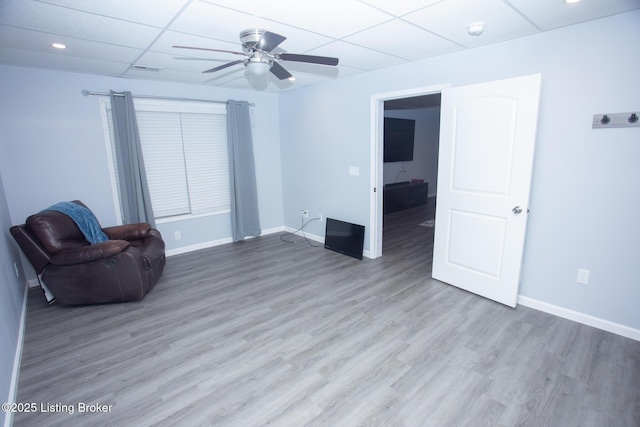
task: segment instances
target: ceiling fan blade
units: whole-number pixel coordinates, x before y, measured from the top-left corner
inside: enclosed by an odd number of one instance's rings
[[[175,56],[172,58],[177,60],[196,61],[220,61],[219,59],[213,58],[190,57],[188,57],[190,56]]]
[[[274,61],[270,70],[273,74],[281,80],[287,79],[293,77],[286,69],[276,62]]]
[[[310,63],[335,66],[338,65],[339,59],[337,58],[310,55],[298,54],[285,53],[281,53],[276,55],[277,58],[287,61],[303,62]]]
[[[229,53],[233,54],[246,56],[246,54],[242,52],[240,52],[225,50],[209,48],[194,47],[186,46],[171,46],[174,48],[189,49],[198,50],[209,51],[218,52]]]
[[[258,49],[264,51],[269,52],[275,48],[287,38],[278,34],[265,31],[262,36],[258,41],[254,47]]]
[[[238,61],[233,61],[222,65],[217,67],[216,67],[203,71],[203,73],[209,73],[221,70],[237,64],[242,63],[245,61],[243,60],[236,60]]]

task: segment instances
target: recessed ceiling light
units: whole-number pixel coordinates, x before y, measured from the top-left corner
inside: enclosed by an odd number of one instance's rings
[[[467,30],[468,28],[468,34],[474,36],[478,36],[482,34],[485,28],[485,23],[483,22],[476,22],[468,25]]]
[[[565,3],[569,4],[573,3],[577,3],[582,0],[564,0]]]
[[[297,79],[293,76],[292,76],[287,79],[290,81],[294,81]]]
[[[61,43],[53,43],[50,45],[54,48],[59,49],[66,49],[67,46]]]

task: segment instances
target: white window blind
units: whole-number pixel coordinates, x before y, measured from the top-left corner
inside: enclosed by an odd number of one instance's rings
[[[187,174],[187,180],[191,196],[191,212],[195,214],[228,210],[230,202],[229,185],[228,152],[226,126],[226,116],[220,115],[213,116],[202,114],[182,114],[183,130],[183,140],[185,151],[185,162]]]
[[[151,201],[156,219],[185,215],[194,215],[225,212],[229,210],[230,201],[226,125],[226,108],[220,105],[196,103],[149,100],[134,100],[138,125]],[[108,111],[109,131],[113,142],[110,106]]]

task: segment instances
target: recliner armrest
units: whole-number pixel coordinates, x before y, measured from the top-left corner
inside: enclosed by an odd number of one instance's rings
[[[146,223],[138,223],[136,224],[128,224],[117,226],[108,227],[103,229],[105,233],[110,239],[117,240],[134,240],[141,239],[147,236],[148,233],[151,228],[150,224]]]
[[[55,265],[62,266],[80,264],[102,259],[119,254],[121,252],[129,246],[129,242],[122,240],[110,240],[98,243],[80,248],[67,250],[58,252],[50,258],[50,263]]]

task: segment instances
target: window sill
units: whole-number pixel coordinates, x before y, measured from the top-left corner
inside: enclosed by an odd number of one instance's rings
[[[224,211],[219,211],[207,213],[199,214],[192,214],[178,215],[169,217],[159,218],[155,220],[156,224],[160,224],[176,222],[189,220],[218,215],[229,214],[231,210],[222,210]]]

